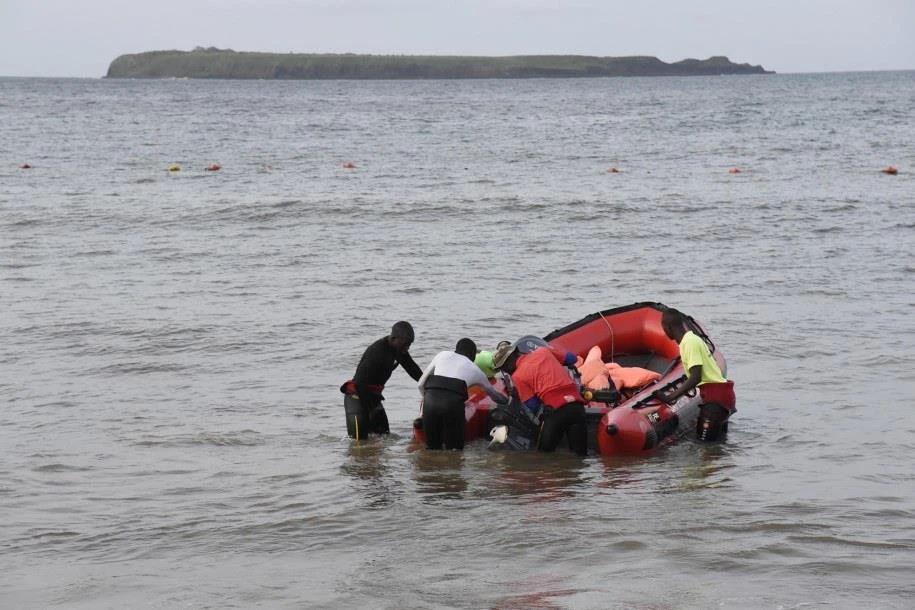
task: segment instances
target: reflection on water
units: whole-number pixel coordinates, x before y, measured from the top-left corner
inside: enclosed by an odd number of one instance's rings
[[[734,449],[725,442],[707,444],[696,442],[695,445],[698,462],[695,466],[689,466],[684,469],[684,489],[717,488],[729,486],[732,481],[729,471],[735,467],[735,461],[732,455]]]
[[[363,441],[353,441],[344,453],[344,459],[340,467],[342,472],[352,478],[355,485],[370,508],[382,508],[394,504],[403,493],[403,484],[391,469],[391,458],[386,439],[373,438]]]
[[[584,474],[587,463],[585,459],[567,452],[545,453],[533,451],[505,451],[495,454],[499,460],[498,477],[491,482],[491,491],[500,496],[518,497],[537,502],[572,498],[580,492],[584,481]]]
[[[570,590],[552,590],[546,591],[528,592],[509,596],[499,601],[493,606],[493,610],[552,610],[566,607],[566,604],[560,604],[553,599],[556,598],[567,597],[578,593],[578,591]],[[542,587],[543,583],[529,584]]]
[[[453,451],[437,451],[419,450],[411,455],[417,492],[427,496],[426,501],[434,501],[438,499],[461,499],[467,491],[469,486],[467,478],[463,472],[463,452]]]

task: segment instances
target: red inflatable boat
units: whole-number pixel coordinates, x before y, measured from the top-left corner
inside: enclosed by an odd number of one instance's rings
[[[678,345],[666,336],[661,325],[661,314],[667,307],[661,303],[643,302],[595,313],[546,335],[542,340],[556,348],[576,354],[581,363],[599,351],[602,363],[626,372],[651,372],[650,379],[639,385],[606,390],[592,390],[582,385],[582,394],[592,401],[586,406],[590,451],[602,455],[647,455],[671,444],[689,432],[694,432],[699,414],[699,393],[681,397],[675,404],[667,405],[651,396],[656,390],[674,388],[686,379],[680,360]],[[520,449],[533,447],[536,425],[526,420],[519,405],[506,417],[484,392],[475,389],[465,405],[465,440],[488,439],[495,425],[507,425],[508,437],[502,445]],[[727,375],[725,359],[697,321],[688,316],[688,326],[708,344],[723,373]],[[414,423],[414,439],[424,443],[420,420]],[[497,376],[493,383],[502,390],[505,386],[504,381]]]

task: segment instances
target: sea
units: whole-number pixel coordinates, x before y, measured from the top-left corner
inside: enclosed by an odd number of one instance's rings
[[[911,609],[915,589],[915,71],[698,77],[430,81],[304,81],[0,79],[0,607],[12,609],[234,608],[327,609]],[[363,350],[402,319],[416,328],[411,354],[421,366],[465,336],[484,348],[528,334],[543,335],[594,312],[644,301],[662,302],[696,318],[723,352],[739,406],[725,442],[705,445],[689,437],[647,458],[492,450],[480,439],[461,452],[429,452],[411,442],[420,395],[408,374],[396,369],[384,392],[392,434],[359,443],[347,437],[340,384],[351,377]]]

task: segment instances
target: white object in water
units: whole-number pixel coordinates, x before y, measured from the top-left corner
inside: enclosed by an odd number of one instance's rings
[[[491,429],[490,433],[491,441],[488,447],[491,447],[496,444],[502,444],[506,442],[508,434],[508,427],[505,425],[499,425]]]

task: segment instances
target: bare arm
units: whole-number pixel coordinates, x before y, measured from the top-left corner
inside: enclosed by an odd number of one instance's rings
[[[475,364],[471,363],[472,368],[467,371],[472,371],[468,386],[473,385],[478,385],[496,402],[500,404],[504,404],[508,402],[508,397],[497,391],[485,375]]]
[[[654,395],[664,402],[669,404],[674,402],[683,395],[699,385],[701,378],[702,366],[697,364],[690,368],[688,372],[687,380],[673,391],[668,394],[664,394],[659,391]]]

